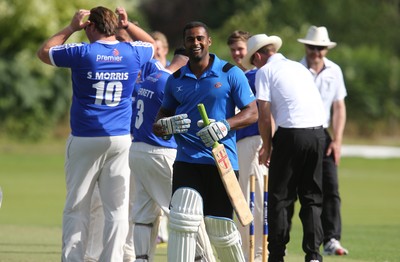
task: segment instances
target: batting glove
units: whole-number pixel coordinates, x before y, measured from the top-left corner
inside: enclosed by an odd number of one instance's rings
[[[162,126],[165,133],[165,135],[170,135],[180,133],[186,133],[190,127],[191,120],[188,118],[187,114],[181,114],[170,117],[166,117],[160,119],[156,122]]]
[[[202,141],[207,147],[211,147],[214,143],[220,140],[225,137],[230,129],[230,127],[229,123],[225,120],[221,120],[221,121],[214,122],[203,128],[195,134],[200,137]]]
[[[199,120],[197,121],[197,125],[199,128],[203,128],[205,125],[203,120]],[[209,119],[210,124],[215,122],[215,119]]]

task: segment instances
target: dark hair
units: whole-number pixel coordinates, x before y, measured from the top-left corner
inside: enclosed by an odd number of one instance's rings
[[[257,52],[260,53],[264,54],[268,54],[271,51],[276,52],[276,49],[274,45],[270,44],[265,46],[264,46],[259,49],[255,52],[253,54],[250,58],[250,64],[253,64],[254,57]]]
[[[251,36],[251,34],[249,32],[245,31],[236,30],[228,37],[227,41],[227,45],[230,45],[236,42],[241,41],[247,42],[247,41]]]
[[[93,8],[90,11],[90,15],[88,19],[90,22],[94,24],[96,29],[102,34],[106,35],[107,36],[111,36],[116,34],[116,30],[118,27],[118,19],[115,13],[111,10],[107,8],[100,6]]]
[[[207,25],[202,22],[198,21],[193,21],[188,23],[187,23],[184,28],[183,31],[183,38],[185,38],[185,34],[187,30],[198,27],[200,27],[204,28],[207,34],[208,37],[209,35],[209,30],[207,26]]]

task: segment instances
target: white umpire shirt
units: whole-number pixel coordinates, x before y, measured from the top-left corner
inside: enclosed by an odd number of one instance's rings
[[[326,114],[326,118],[324,124],[324,128],[328,128],[330,124],[331,114],[331,110],[332,104],[336,101],[343,100],[347,95],[347,93],[341,68],[336,64],[330,60],[325,57],[323,58],[324,62],[324,68],[319,74],[312,69],[308,67],[305,57],[299,62],[302,64],[310,71],[314,79],[315,84],[319,90],[324,106]]]
[[[255,83],[257,99],[271,103],[271,112],[277,127],[292,128],[304,128],[322,126],[325,119],[324,109],[321,97],[310,73],[303,65],[298,62],[293,61],[286,58],[280,53],[276,53],[269,58],[266,64],[257,71]]]

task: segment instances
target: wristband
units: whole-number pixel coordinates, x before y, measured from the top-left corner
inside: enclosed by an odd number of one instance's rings
[[[229,130],[230,132],[230,126],[229,122],[225,119],[218,121],[221,122],[226,126],[228,132]]]

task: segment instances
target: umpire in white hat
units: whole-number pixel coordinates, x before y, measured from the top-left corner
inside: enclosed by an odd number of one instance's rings
[[[307,68],[313,77],[322,98],[326,115],[323,126],[326,134],[325,149],[323,164],[323,190],[324,194],[323,203],[323,209],[321,217],[324,235],[324,254],[329,255],[348,255],[348,250],[342,247],[340,242],[342,230],[341,213],[341,201],[339,193],[338,178],[338,167],[341,155],[341,147],[346,118],[346,108],[344,99],[347,95],[343,74],[341,68],[326,57],[329,50],[337,45],[330,40],[326,27],[322,26],[311,26],[308,31],[306,37],[297,41],[305,45],[305,55],[300,62]],[[329,126],[332,131],[332,136],[328,131]]]
[[[243,64],[248,68],[255,66],[259,69],[257,73],[255,82],[259,111],[259,127],[263,145],[259,153],[261,163],[268,165],[270,159],[268,186],[269,193],[268,202],[268,217],[269,233],[268,238],[269,262],[280,262],[284,260],[286,245],[289,241],[289,235],[288,210],[298,197],[301,204],[300,216],[303,226],[303,247],[306,262],[322,262],[322,257],[319,252],[323,237],[320,217],[322,210],[322,170],[323,148],[325,137],[322,126],[325,116],[322,101],[311,75],[305,67],[299,63],[286,58],[278,51],[282,44],[281,39],[277,36],[268,36],[264,33],[250,37],[247,43],[248,54],[243,58]],[[277,128],[272,139],[271,113]]]

